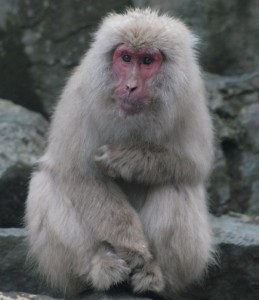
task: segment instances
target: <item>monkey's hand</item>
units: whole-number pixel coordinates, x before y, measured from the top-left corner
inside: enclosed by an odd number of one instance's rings
[[[94,160],[97,165],[102,172],[113,178],[122,178],[128,181],[130,181],[131,180],[133,175],[131,171],[132,171],[130,167],[129,169],[130,159],[128,153],[126,153],[126,148],[127,147],[123,148],[113,145],[104,145],[98,149],[94,157]]]
[[[184,153],[175,150],[172,145],[158,145],[150,143],[131,143],[127,144],[118,144],[104,145],[98,149],[94,158],[95,162],[103,173],[113,178],[121,178],[127,181],[134,181],[147,184],[180,183],[192,184],[200,181],[205,173],[202,169],[203,165],[198,165],[193,159],[193,158]]]
[[[128,143],[130,144],[118,144],[104,145],[98,149],[94,157],[95,162],[101,171],[105,174],[113,178],[121,178],[127,181],[135,180],[135,181],[149,184],[156,183],[161,183],[170,180],[172,177],[172,173],[170,161],[170,153],[163,145],[155,145],[148,143],[138,143],[134,144]]]

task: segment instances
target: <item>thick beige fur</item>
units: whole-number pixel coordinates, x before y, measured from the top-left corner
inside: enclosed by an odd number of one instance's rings
[[[80,291],[90,286],[104,291],[119,282],[128,281],[135,292],[153,291],[169,297],[171,293],[179,291],[202,275],[213,258],[213,242],[208,216],[204,186],[210,171],[213,157],[213,136],[212,125],[206,102],[204,88],[194,49],[196,38],[181,21],[147,10],[128,10],[124,15],[110,14],[102,23],[89,50],[68,81],[54,114],[50,130],[48,146],[31,180],[26,211],[26,223],[31,256],[36,259],[40,272],[46,276],[50,283],[64,291]],[[141,113],[133,116],[124,116],[112,98],[117,79],[112,67],[112,54],[116,46],[123,43],[137,49],[148,48],[157,48],[163,53],[164,59],[160,72],[150,83],[151,104]]]

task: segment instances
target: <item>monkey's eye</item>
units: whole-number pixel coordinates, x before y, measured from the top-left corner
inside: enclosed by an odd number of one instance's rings
[[[150,64],[155,60],[151,57],[149,56],[145,57],[143,59],[143,64],[149,65]]]
[[[125,55],[124,54],[122,58],[124,62],[130,62],[131,60],[131,56],[126,54]]]

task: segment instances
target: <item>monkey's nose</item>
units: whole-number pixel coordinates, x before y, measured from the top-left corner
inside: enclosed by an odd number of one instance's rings
[[[129,93],[130,93],[137,89],[138,85],[138,80],[135,78],[129,78],[126,83],[126,88]]]

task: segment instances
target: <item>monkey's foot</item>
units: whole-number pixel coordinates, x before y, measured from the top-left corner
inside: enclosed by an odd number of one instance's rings
[[[134,274],[132,275],[131,282],[133,289],[134,292],[138,293],[149,292],[147,291],[159,293],[163,291],[165,285],[162,273],[160,268],[155,262],[151,262],[153,263],[146,264],[143,268],[136,270]]]
[[[125,261],[117,256],[115,253],[111,252],[104,253],[97,253],[93,258],[92,263],[92,267],[89,275],[91,279],[93,287],[99,290],[106,290],[110,288],[110,287],[119,283],[127,280],[129,276],[130,269]]]
[[[148,249],[145,245],[141,245],[138,247],[133,249],[131,248],[126,248],[118,247],[116,248],[116,252],[120,258],[121,258],[125,261],[126,261],[131,270],[135,269],[139,269],[143,267],[146,263],[152,259],[152,257]]]

